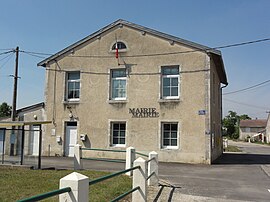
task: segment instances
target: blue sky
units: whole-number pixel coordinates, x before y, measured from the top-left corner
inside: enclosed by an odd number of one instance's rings
[[[176,0],[167,1],[161,0],[150,1],[142,0],[131,1],[123,0],[94,0],[90,1],[52,0],[41,1],[37,0],[11,0],[1,1],[0,14],[0,53],[7,49],[19,46],[20,50],[49,53],[55,53],[62,49],[120,18],[141,25],[204,45],[213,47],[266,38],[270,38],[270,0],[228,0],[224,1],[208,0],[188,0],[184,1]],[[270,41],[225,49],[222,52],[229,84],[224,90],[225,93],[248,87],[270,79]],[[44,89],[45,71],[36,65],[41,59],[21,53],[19,57],[19,73],[18,104],[18,108],[44,101]],[[266,110],[270,110],[270,82],[265,85],[248,91],[224,96],[223,109],[226,116],[228,110],[232,110],[240,114],[247,114],[254,118],[267,118]],[[7,75],[13,74],[15,59],[14,54],[10,55],[0,55],[0,102],[12,103],[13,79]]]

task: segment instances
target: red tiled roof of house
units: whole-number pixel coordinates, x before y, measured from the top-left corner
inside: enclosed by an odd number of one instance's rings
[[[256,119],[254,120],[240,120],[240,127],[244,127],[257,128],[265,128],[267,124],[267,120],[265,119]]]

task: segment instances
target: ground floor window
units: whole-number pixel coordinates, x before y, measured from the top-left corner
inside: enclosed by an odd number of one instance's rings
[[[126,131],[126,123],[124,122],[112,122],[111,125],[111,145],[116,146],[123,146],[125,145]]]
[[[165,148],[178,148],[178,123],[162,123],[162,147]]]

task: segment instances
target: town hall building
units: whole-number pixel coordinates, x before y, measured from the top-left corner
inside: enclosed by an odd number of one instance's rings
[[[159,154],[160,161],[169,162],[200,163],[210,164],[222,154],[222,135],[221,130],[222,108],[221,98],[222,94],[222,87],[227,85],[227,80],[221,52],[217,50],[145,27],[120,19],[62,50],[37,64],[46,69],[45,103],[45,120],[52,120],[53,124],[46,125],[42,143],[43,155],[74,156],[74,145],[78,143],[84,147],[107,149],[125,149],[131,146],[144,153],[155,151]],[[118,153],[113,153],[111,157],[118,158]],[[95,156],[102,156],[105,154],[97,152]]]

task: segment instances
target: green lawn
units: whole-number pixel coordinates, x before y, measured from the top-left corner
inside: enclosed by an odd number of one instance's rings
[[[0,202],[9,202],[14,201],[25,198],[31,197],[31,196],[51,191],[59,188],[59,179],[73,172],[72,170],[32,170],[24,168],[14,167],[6,167],[0,166]],[[89,194],[89,198],[93,201],[101,202],[104,201],[109,201],[113,199],[123,193],[131,189],[131,179],[126,176],[119,176],[113,178],[94,185],[90,186]],[[105,172],[89,171],[79,171],[79,173],[87,176],[92,180],[101,176],[106,175],[110,173]],[[43,201],[58,201],[58,197],[56,196]]]
[[[227,146],[229,147],[225,148],[225,152],[242,152],[242,150],[241,150],[236,146],[229,145]]]

